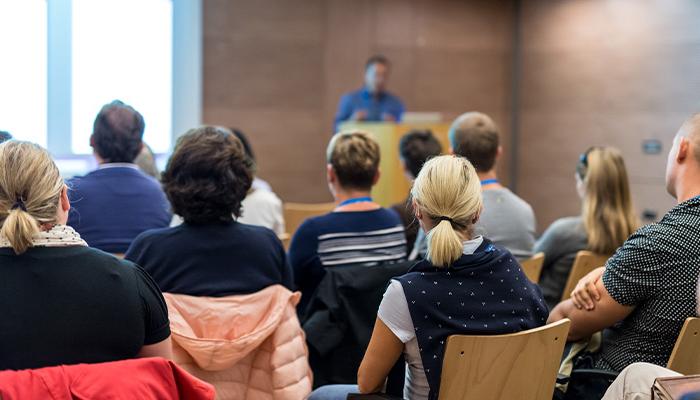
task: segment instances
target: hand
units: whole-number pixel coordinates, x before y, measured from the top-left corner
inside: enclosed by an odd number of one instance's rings
[[[394,122],[396,121],[396,117],[395,119],[394,115],[387,113],[383,113],[382,116],[382,120],[385,121],[390,122]]]
[[[362,121],[366,119],[367,117],[367,111],[365,110],[358,110],[354,112],[350,118],[350,120],[357,121]]]
[[[577,284],[571,295],[572,303],[579,309],[585,309],[589,311],[593,310],[595,307],[595,302],[600,300],[600,294],[596,288],[596,283],[601,277],[606,267],[600,267],[595,269],[581,279]]]

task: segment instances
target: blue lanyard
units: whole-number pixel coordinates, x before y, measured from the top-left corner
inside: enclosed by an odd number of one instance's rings
[[[348,205],[356,203],[365,202],[371,202],[374,200],[370,197],[360,197],[356,198],[352,198],[344,201],[339,204],[338,207],[342,207]]]
[[[497,184],[499,183],[497,179],[488,179],[486,180],[482,180],[481,183],[482,187],[484,185],[493,184]]]

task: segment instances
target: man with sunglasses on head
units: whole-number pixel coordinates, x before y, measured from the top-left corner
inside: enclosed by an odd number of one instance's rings
[[[592,365],[576,365],[577,368],[595,368],[619,372],[632,363],[643,362],[666,366],[678,335],[686,318],[696,316],[696,286],[700,272],[700,144],[700,112],[685,121],[676,135],[668,156],[665,179],[667,191],[679,202],[658,222],[642,227],[629,237],[604,266],[595,270],[581,280],[572,294],[572,298],[557,305],[550,314],[549,323],[568,318],[572,321],[568,339],[572,341],[584,339],[594,333],[607,328],[601,351],[590,358]]]

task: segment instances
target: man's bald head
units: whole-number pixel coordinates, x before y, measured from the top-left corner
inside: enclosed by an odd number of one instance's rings
[[[497,127],[493,120],[487,115],[479,112],[467,112],[455,119],[450,128],[449,133],[449,140],[454,154],[467,158],[473,165],[478,172],[485,172],[490,170],[494,167],[499,148],[499,136]]]
[[[91,144],[98,156],[108,163],[132,163],[142,149],[142,141],[145,125],[142,115],[132,107],[116,100],[102,107],[94,122]]]

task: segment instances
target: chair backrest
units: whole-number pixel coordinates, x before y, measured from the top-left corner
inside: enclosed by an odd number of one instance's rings
[[[335,203],[283,203],[283,210],[286,229],[290,236],[292,236],[301,224],[307,219],[316,216],[322,215],[332,211],[335,207]]]
[[[700,318],[694,317],[687,318],[677,339],[675,345],[668,362],[667,367],[672,370],[685,375],[691,375],[700,374],[700,358],[698,355],[700,352]]]
[[[520,264],[525,274],[533,283],[537,283],[541,274],[544,261],[545,254],[543,252],[539,252],[528,259],[521,261]]]
[[[596,268],[604,266],[610,256],[608,255],[597,254],[586,250],[583,250],[578,252],[569,274],[566,285],[562,294],[561,301],[567,300],[574,289],[579,280]]]
[[[570,320],[563,320],[538,328],[513,334],[484,336],[455,335],[448,338],[443,363],[439,400],[551,400],[560,363],[569,330]]]

